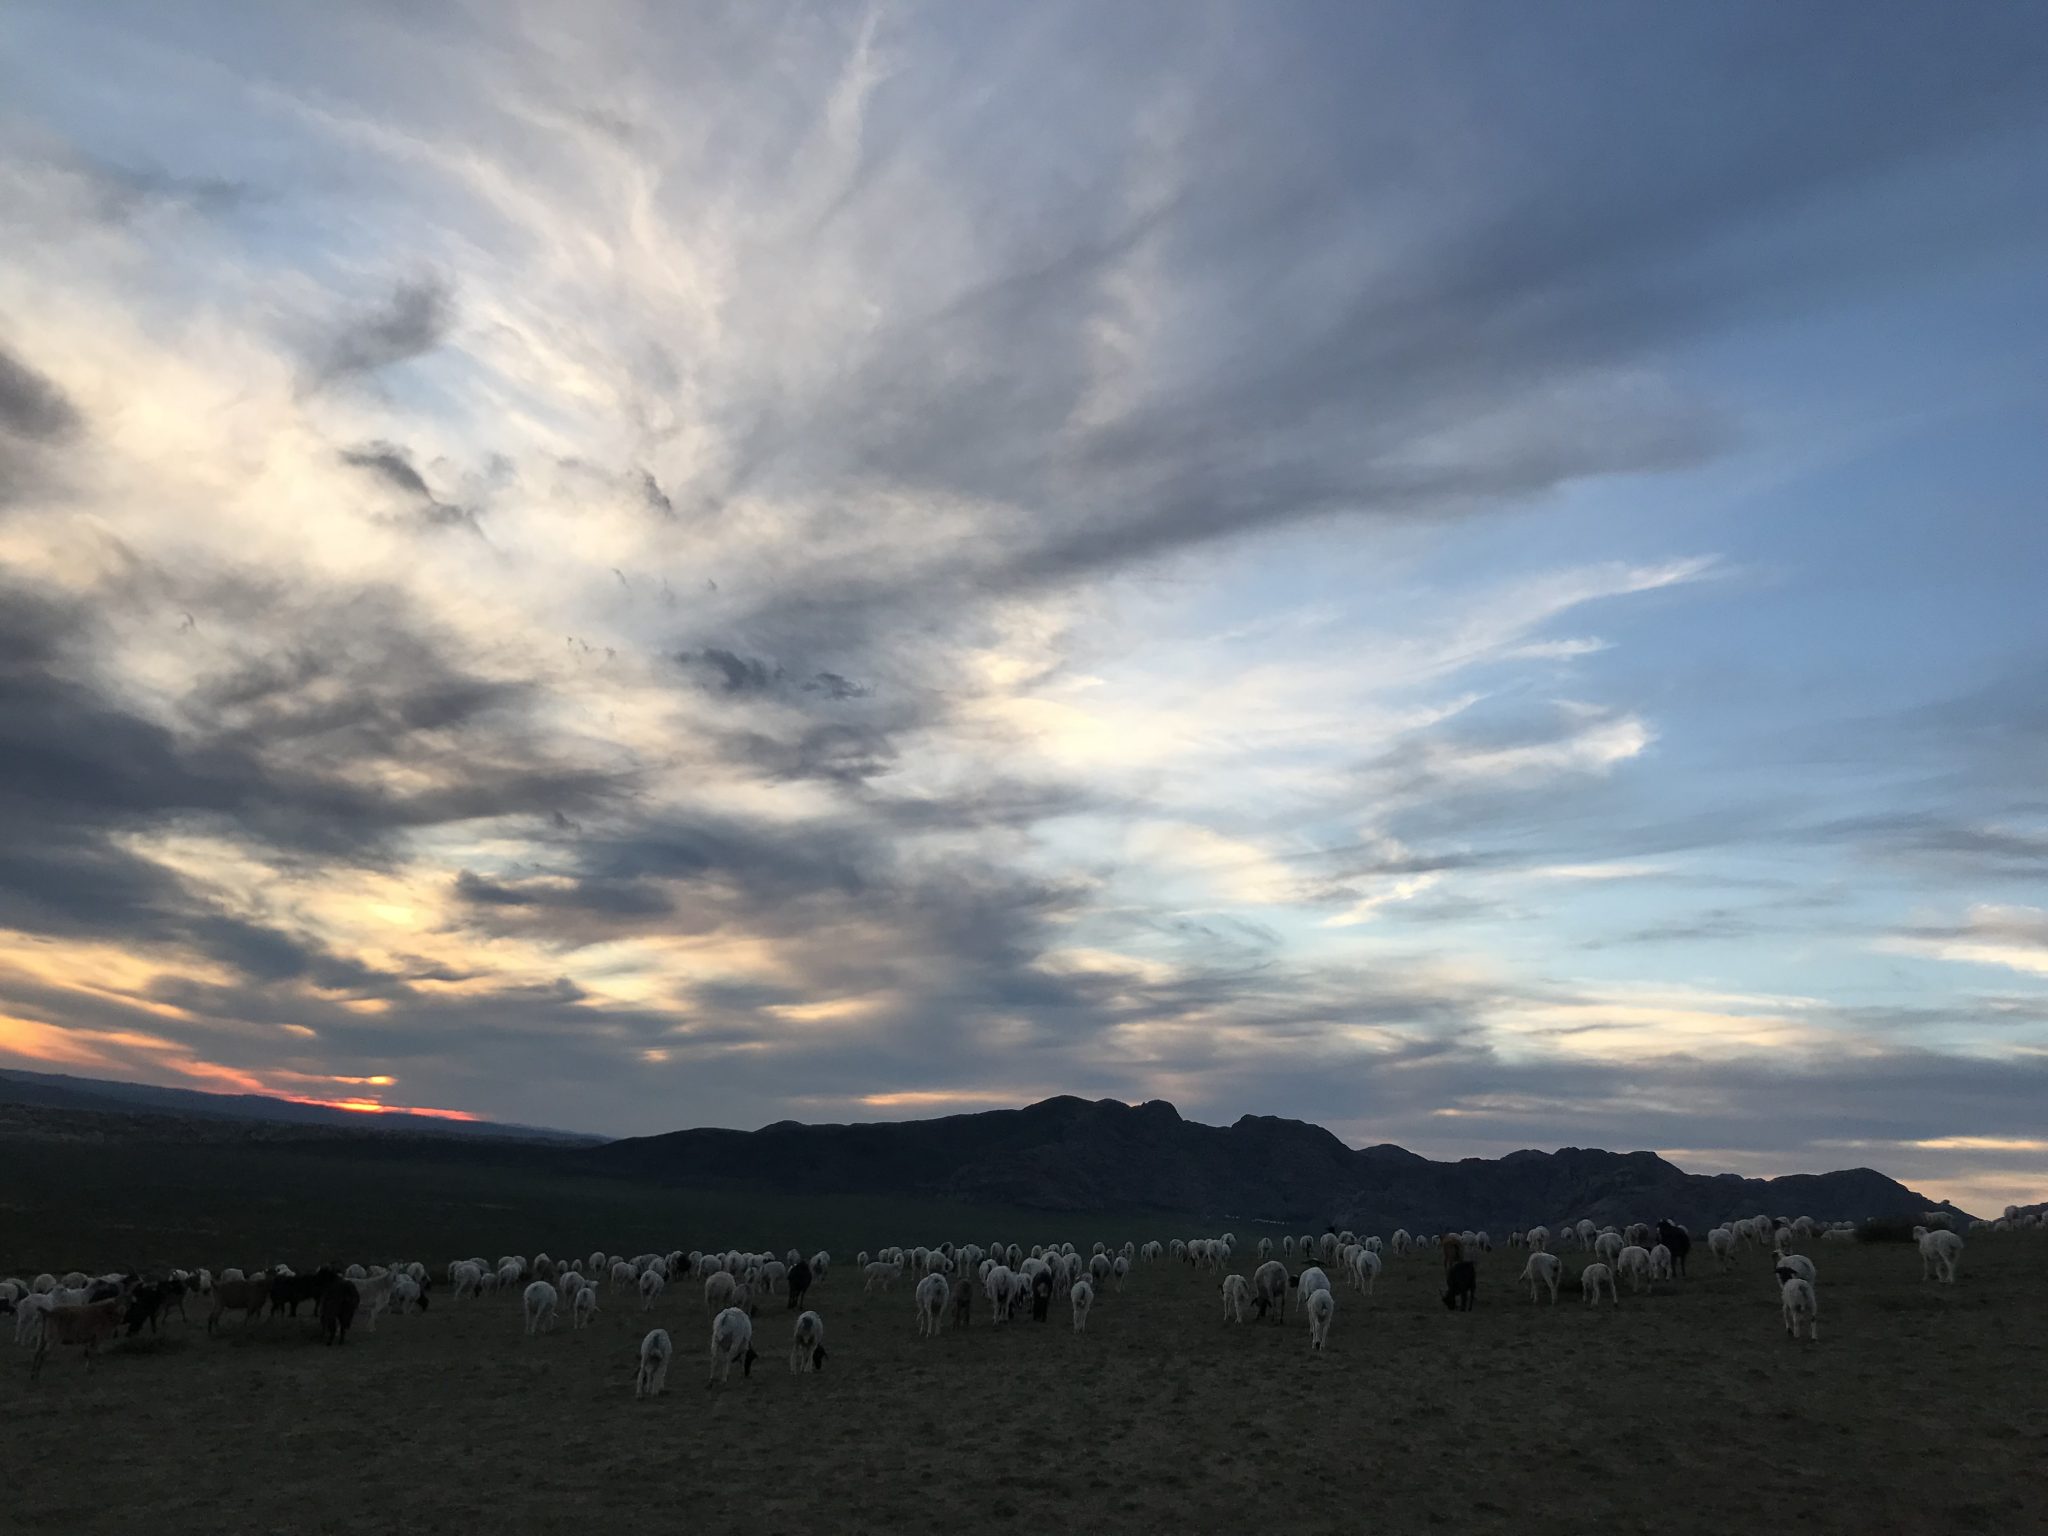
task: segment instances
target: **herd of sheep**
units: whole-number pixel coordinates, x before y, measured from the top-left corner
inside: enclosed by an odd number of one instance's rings
[[[311,1306],[327,1343],[342,1343],[359,1317],[373,1332],[379,1314],[427,1310],[431,1275],[419,1261],[299,1273],[282,1264],[255,1273],[177,1269],[154,1279],[127,1273],[0,1280],[0,1315],[14,1315],[16,1344],[32,1347],[31,1382],[52,1344],[82,1347],[90,1371],[98,1344],[151,1328],[194,1296],[204,1301],[209,1335],[230,1312],[246,1321]],[[517,1289],[526,1334],[552,1330],[565,1315],[578,1330],[595,1318],[602,1283],[650,1311],[671,1284],[700,1279],[710,1325],[710,1382],[724,1382],[736,1362],[745,1377],[758,1357],[752,1339],[760,1300],[779,1297],[796,1316],[789,1358],[792,1373],[821,1369],[826,1359],[824,1318],[802,1303],[833,1266],[830,1254],[675,1251],[558,1262],[548,1256],[457,1259],[443,1269],[452,1303]],[[1170,1261],[1225,1272],[1240,1250],[1236,1235],[1095,1246],[1085,1257],[1070,1242],[1023,1248],[1014,1243],[889,1247],[854,1259],[866,1295],[914,1276],[915,1320],[921,1338],[969,1322],[978,1293],[995,1325],[1012,1321],[1026,1305],[1040,1323],[1063,1298],[1076,1333],[1084,1333],[1098,1295],[1121,1289],[1136,1267]],[[1484,1230],[1417,1236],[1398,1229],[1386,1240],[1347,1231],[1256,1240],[1252,1274],[1224,1273],[1220,1289],[1227,1322],[1305,1316],[1314,1352],[1327,1344],[1338,1300],[1324,1265],[1370,1297],[1385,1259],[1438,1251],[1445,1273],[1444,1305],[1467,1310],[1476,1302],[1478,1262],[1496,1245]],[[1619,1228],[1582,1220],[1513,1232],[1508,1245],[1528,1254],[1517,1281],[1554,1305],[1565,1274],[1560,1252],[1575,1247],[1587,1254],[1577,1282],[1587,1305],[1619,1305],[1619,1278],[1638,1291],[1684,1277],[1693,1243],[1689,1230],[1670,1220]],[[1795,1243],[1855,1241],[1854,1225],[1758,1215],[1725,1222],[1706,1235],[1707,1252],[1724,1268],[1747,1246],[1771,1253],[1785,1329],[1793,1338],[1817,1339],[1817,1265]],[[1914,1231],[1925,1279],[1954,1284],[1964,1243],[1947,1212],[1930,1212]],[[662,1393],[674,1347],[668,1331],[655,1327],[641,1343],[635,1396]],[[2039,1227],[2041,1216],[2009,1209],[2001,1220],[1975,1224],[1995,1231]]]

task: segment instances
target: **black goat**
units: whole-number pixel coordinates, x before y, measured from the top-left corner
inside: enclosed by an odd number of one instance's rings
[[[354,1283],[335,1275],[331,1269],[320,1272],[330,1278],[318,1294],[318,1314],[325,1344],[345,1343],[346,1334],[360,1304],[360,1294]]]
[[[1657,1226],[1658,1240],[1670,1251],[1674,1276],[1683,1277],[1686,1272],[1686,1260],[1693,1242],[1684,1227],[1667,1220],[1660,1220]]]
[[[1034,1320],[1038,1322],[1047,1321],[1054,1288],[1052,1276],[1048,1270],[1041,1269],[1032,1278],[1032,1312]]]
[[[813,1272],[806,1261],[800,1259],[788,1271],[786,1279],[788,1297],[787,1310],[796,1310],[801,1306],[803,1298],[813,1282]]]

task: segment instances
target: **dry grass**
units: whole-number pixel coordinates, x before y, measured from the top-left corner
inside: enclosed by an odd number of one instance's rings
[[[614,1295],[590,1330],[524,1339],[515,1295],[435,1308],[323,1350],[311,1322],[277,1321],[208,1342],[197,1324],[156,1344],[118,1347],[89,1378],[75,1357],[54,1357],[32,1393],[22,1351],[0,1378],[0,1529],[30,1531],[464,1532],[495,1518],[524,1533],[619,1528],[955,1531],[1055,1519],[1103,1531],[1241,1527],[1683,1532],[1776,1528],[1919,1533],[2042,1530],[2048,1396],[2037,1363],[2048,1334],[2043,1278],[2048,1240],[2032,1235],[1972,1241],[1956,1288],[1923,1285],[1911,1248],[1819,1245],[1822,1342],[1787,1341],[1763,1255],[1717,1276],[1706,1259],[1683,1287],[1591,1312],[1569,1290],[1554,1310],[1514,1290],[1519,1258],[1500,1252],[1483,1264],[1479,1310],[1452,1316],[1437,1303],[1434,1259],[1393,1260],[1370,1301],[1341,1286],[1330,1352],[1311,1359],[1305,1324],[1227,1326],[1212,1275],[1169,1264],[1141,1268],[1076,1337],[1065,1320],[991,1327],[981,1306],[970,1329],[916,1339],[908,1284],[865,1300],[847,1264],[810,1298],[827,1320],[830,1357],[821,1376],[787,1373],[788,1314],[762,1311],[754,1378],[708,1390],[701,1287],[673,1286],[651,1317]],[[638,1339],[656,1323],[678,1341],[668,1397],[636,1403],[631,1392]]]

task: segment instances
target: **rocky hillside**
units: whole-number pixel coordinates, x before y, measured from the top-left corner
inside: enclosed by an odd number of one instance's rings
[[[1270,1220],[1317,1231],[1327,1224],[1364,1230],[1435,1230],[1451,1224],[1496,1229],[1584,1216],[1600,1221],[1668,1217],[1696,1226],[1747,1213],[1807,1215],[1826,1220],[1912,1215],[1943,1206],[1868,1168],[1763,1180],[1688,1174],[1652,1153],[1571,1148],[1443,1164],[1390,1145],[1351,1149],[1323,1128],[1293,1120],[1248,1115],[1227,1128],[1189,1122],[1163,1100],[1132,1106],[1060,1096],[1025,1108],[906,1122],[848,1125],[778,1123],[754,1132],[691,1130],[614,1142],[575,1155],[609,1171],[687,1186],[744,1186],[829,1193],[921,1196],[1058,1211],[1150,1210],[1199,1214],[1224,1221]]]

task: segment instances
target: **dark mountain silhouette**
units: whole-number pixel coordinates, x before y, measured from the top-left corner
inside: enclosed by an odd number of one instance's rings
[[[373,1135],[540,1141],[587,1145],[603,1139],[568,1132],[482,1121],[464,1121],[400,1112],[369,1114],[259,1095],[215,1093],[0,1068],[0,1105],[17,1105],[35,1109],[102,1114],[164,1116],[339,1129]]]
[[[608,1171],[680,1185],[936,1198],[1057,1211],[1158,1211],[1201,1215],[1220,1221],[1270,1220],[1317,1232],[1326,1224],[1375,1231],[1484,1227],[1501,1236],[1514,1227],[1585,1217],[1604,1222],[1668,1217],[1699,1228],[1738,1215],[1808,1215],[1820,1220],[1910,1217],[1945,1207],[1868,1168],[1764,1180],[1686,1173],[1653,1153],[1569,1148],[1444,1164],[1390,1145],[1353,1149],[1319,1126],[1277,1117],[1245,1116],[1227,1128],[1188,1122],[1163,1100],[1138,1105],[1057,1097],[1027,1107],[908,1122],[840,1125],[779,1122],[754,1132],[702,1129],[615,1141],[577,1154],[578,1160]]]

